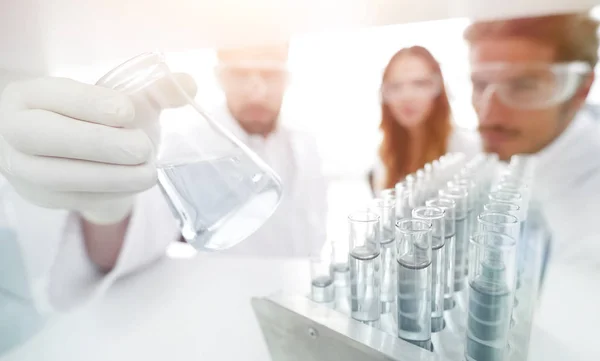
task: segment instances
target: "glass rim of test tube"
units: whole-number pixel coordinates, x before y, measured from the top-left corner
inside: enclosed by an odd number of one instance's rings
[[[413,209],[412,214],[412,219],[424,219],[432,222],[432,237],[436,236],[434,231],[435,227],[434,222],[437,221],[443,223],[445,218],[446,212],[442,208],[434,206],[420,206]],[[445,224],[443,227],[445,228]]]
[[[430,223],[425,220],[421,219],[417,219],[410,217],[404,218],[396,221],[396,229],[403,233],[416,232],[424,234],[431,231],[432,227]],[[419,224],[423,226],[423,229],[409,229],[403,226],[409,224]],[[417,227],[420,228],[422,227]]]
[[[504,233],[500,232],[486,230],[484,231],[479,231],[472,235],[469,240],[470,244],[474,244],[480,246],[491,247],[500,250],[508,250],[516,246],[517,242],[512,236]],[[483,244],[480,240],[484,238],[488,238],[491,236],[502,239],[502,243],[487,244]]]
[[[521,211],[521,206],[515,203],[503,202],[491,202],[483,205],[483,213],[487,212],[506,213],[514,216],[519,215]]]
[[[348,223],[350,227],[349,242],[349,249],[350,253],[354,252],[361,247],[364,257],[375,257],[379,255],[380,249],[380,216],[369,208],[361,210],[355,210],[348,215]],[[362,231],[370,230],[374,233],[369,235],[369,237],[360,236],[354,232],[357,227],[363,227]]]
[[[355,222],[366,223],[371,223],[379,221],[379,215],[378,215],[374,212],[370,210],[358,210],[351,212],[347,217],[349,221]]]
[[[509,236],[514,237],[518,239],[520,230],[520,221],[518,217],[511,215],[507,213],[497,212],[482,212],[477,218],[479,232],[488,232],[499,227],[510,227],[514,230],[515,234],[509,234]]]
[[[371,208],[394,208],[395,204],[395,200],[388,198],[378,197],[371,200]],[[369,209],[369,211],[376,214],[373,210]]]
[[[523,197],[521,193],[520,192],[505,190],[497,190],[492,192],[491,192],[488,197],[490,201],[497,202],[519,202],[523,201]]]

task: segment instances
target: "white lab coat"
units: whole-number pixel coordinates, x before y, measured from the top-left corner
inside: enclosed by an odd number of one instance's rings
[[[146,266],[164,254],[167,244],[178,238],[179,232],[172,215],[157,187],[137,196],[133,215],[130,221],[125,241],[116,266],[108,275],[99,273],[86,255],[77,217],[68,211],[41,208],[31,204],[21,198],[10,189],[10,199],[14,206],[16,221],[16,238],[11,238],[5,233],[0,234],[0,355],[26,341],[55,317],[99,296],[117,278]],[[48,4],[38,0],[24,2],[8,0],[1,3],[0,19],[0,93],[7,83],[22,78],[24,73],[30,76],[45,76],[55,68],[68,64],[79,65],[93,65],[66,61],[51,60],[51,53],[61,46],[58,34],[54,30],[56,18],[42,11]],[[53,14],[63,14],[68,20],[86,21],[80,17],[69,13],[66,8],[57,9]],[[83,46],[73,46],[67,49],[73,54],[89,54]],[[9,186],[4,178],[0,176],[0,189]],[[62,60],[69,59],[69,52],[63,49]],[[103,52],[109,57],[110,51],[104,47]]]
[[[536,170],[533,189],[533,200],[539,207],[552,235],[551,257],[543,287],[536,323],[550,334],[565,342],[582,360],[600,360],[600,350],[597,345],[596,329],[600,323],[600,313],[598,309],[600,302],[600,228],[598,228],[600,199],[600,119],[596,119],[593,112],[585,108],[577,116],[571,125],[551,144],[536,155]]]
[[[291,129],[280,122],[276,130],[265,138],[258,135],[248,135],[231,115],[224,105],[215,110],[214,117],[257,154],[281,177],[283,188],[283,198],[278,208],[270,219],[255,233],[239,244],[224,252],[228,254],[251,255],[266,257],[303,257],[315,252],[319,252],[326,240],[327,204],[327,182],[321,170],[321,162],[315,138],[305,132]]]
[[[167,245],[179,237],[179,230],[159,190],[155,187],[137,197],[135,208],[118,261],[114,269],[108,274],[100,273],[87,256],[80,230],[78,216],[65,210],[54,210],[37,207],[22,199],[10,189],[10,200],[14,208],[16,219],[16,238],[0,237],[0,339],[0,355],[4,351],[1,346],[15,346],[27,340],[31,334],[61,314],[95,299],[118,278],[143,267],[164,255]],[[6,179],[0,178],[0,183],[5,183]],[[22,330],[15,334],[14,329]]]
[[[457,152],[464,153],[469,159],[481,151],[481,142],[479,136],[476,132],[467,130],[467,129],[454,126],[450,135],[447,152]],[[387,176],[385,167],[380,157],[378,155],[373,170],[373,181],[375,194],[377,194],[384,189],[384,185]]]
[[[0,176],[0,188],[13,206],[15,222],[12,226],[17,237],[9,237],[6,233],[0,234],[0,355],[9,347],[14,347],[24,342],[54,316],[94,299],[99,295],[116,279],[148,264],[164,255],[167,245],[178,238],[179,232],[174,219],[157,186],[137,196],[134,212],[131,218],[124,243],[115,268],[108,274],[99,273],[87,256],[80,230],[78,216],[65,210],[45,209],[29,203],[16,194],[5,179]],[[0,90],[7,83],[19,78],[15,73],[0,70]]]

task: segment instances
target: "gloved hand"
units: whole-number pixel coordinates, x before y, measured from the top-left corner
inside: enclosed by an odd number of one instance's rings
[[[21,196],[35,204],[45,207],[67,209],[80,212],[85,219],[98,224],[115,223],[125,218],[131,211],[134,195],[155,185],[157,181],[157,173],[154,159],[158,133],[158,108],[150,115],[148,109],[138,111],[133,98],[109,89],[61,78],[40,78],[10,83],[0,97],[0,170]],[[174,99],[172,106],[182,105]],[[184,83],[191,85],[188,77]],[[195,93],[195,83],[192,87]]]

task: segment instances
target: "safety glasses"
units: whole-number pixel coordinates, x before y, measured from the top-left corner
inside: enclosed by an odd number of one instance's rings
[[[290,73],[287,67],[283,64],[275,62],[240,62],[223,64],[216,67],[216,73],[222,86],[226,89],[242,91],[256,86],[261,85],[267,89],[278,89],[287,85],[290,77]]]
[[[411,78],[399,81],[400,80],[387,81],[382,84],[381,91],[382,100],[385,102],[392,102],[405,99],[425,98],[428,99],[434,98],[440,94],[442,87],[442,80],[437,76],[428,76],[430,77]]]
[[[507,106],[522,109],[537,109],[546,108],[566,101],[575,95],[583,80],[592,70],[588,64],[583,62],[568,62],[570,63],[547,64],[532,63],[528,64],[489,63],[472,68],[471,79],[473,87],[473,101],[475,105],[489,101],[492,95],[496,95],[499,100]]]

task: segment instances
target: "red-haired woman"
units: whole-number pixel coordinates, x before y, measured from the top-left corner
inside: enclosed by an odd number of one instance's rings
[[[379,161],[370,175],[370,182],[375,195],[382,189],[392,188],[407,175],[414,172],[448,152],[464,152],[470,157],[480,149],[477,134],[453,128],[451,118],[451,110],[442,75],[440,65],[428,50],[418,45],[398,51],[391,59],[384,72],[381,89],[382,107],[382,117],[380,127],[383,133],[383,139],[379,151]]]

